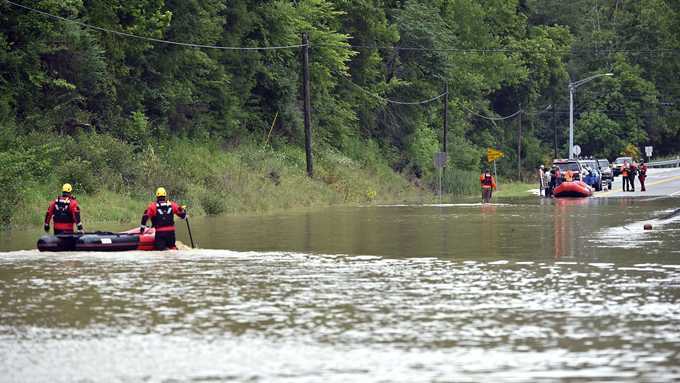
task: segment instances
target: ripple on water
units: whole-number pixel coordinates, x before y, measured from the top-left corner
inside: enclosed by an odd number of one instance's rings
[[[671,380],[679,378],[678,362],[680,305],[680,266],[648,263],[622,266],[607,262],[578,263],[574,262],[452,261],[435,258],[388,259],[374,256],[324,255],[278,252],[269,253],[196,250],[176,253],[68,254],[7,253],[0,255],[0,324],[0,374],[14,380],[34,381],[113,380],[178,380],[331,381],[538,380],[542,379]]]

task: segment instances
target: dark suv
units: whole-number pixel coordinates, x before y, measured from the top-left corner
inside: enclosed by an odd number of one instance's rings
[[[607,185],[607,187],[610,191],[612,188],[613,178],[614,178],[612,169],[611,169],[609,161],[606,159],[598,159],[597,161],[601,173],[602,179],[603,184]]]
[[[579,161],[575,159],[557,159],[553,161],[553,165],[558,166],[558,167],[563,178],[567,170],[571,170],[573,172],[574,180],[581,180],[581,175],[583,171],[582,167]]]

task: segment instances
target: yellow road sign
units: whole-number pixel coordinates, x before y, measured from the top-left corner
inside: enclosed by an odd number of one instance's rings
[[[492,162],[504,156],[504,153],[500,151],[490,148],[488,148],[487,151],[487,158],[488,162]]]

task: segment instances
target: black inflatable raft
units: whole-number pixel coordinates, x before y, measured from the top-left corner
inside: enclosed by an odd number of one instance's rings
[[[152,229],[147,229],[142,235],[138,232],[134,233],[136,229],[128,232],[119,233],[105,232],[99,232],[79,234],[78,233],[53,235],[44,235],[38,239],[37,246],[40,251],[118,251],[141,250],[153,250],[154,234],[156,232]]]

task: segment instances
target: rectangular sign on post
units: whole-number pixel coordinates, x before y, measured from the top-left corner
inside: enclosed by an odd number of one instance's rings
[[[441,168],[445,167],[447,163],[448,157],[446,152],[436,152],[434,155],[434,164],[435,168]]]
[[[645,152],[647,157],[651,157],[652,156],[653,148],[652,146],[645,146]]]
[[[500,158],[504,157],[504,153],[500,151],[491,148],[487,148],[487,158],[488,162],[493,162]]]

